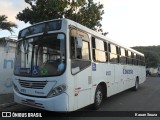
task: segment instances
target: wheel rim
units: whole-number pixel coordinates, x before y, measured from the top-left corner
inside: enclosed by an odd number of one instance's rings
[[[98,89],[96,96],[96,102],[98,105],[101,104],[102,100],[102,92],[99,90]]]

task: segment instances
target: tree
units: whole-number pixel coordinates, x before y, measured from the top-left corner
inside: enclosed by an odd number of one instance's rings
[[[103,5],[99,3],[94,3],[93,0],[89,0],[86,2],[85,2],[86,0],[77,0],[77,2],[70,2],[70,0],[26,0],[24,1],[30,5],[30,8],[28,7],[23,10],[17,14],[16,18],[20,20],[25,22],[25,23],[29,22],[31,24],[52,19],[56,19],[65,17],[66,18],[70,19],[90,28],[97,31],[102,33],[104,35],[107,33],[103,33],[102,27],[101,23],[100,23],[102,19],[102,15],[104,14]]]
[[[159,63],[159,59],[158,55],[151,51],[149,52],[144,52],[146,64],[146,67],[157,67],[158,63]]]
[[[13,29],[13,27],[17,28],[17,25],[15,23],[8,21],[7,20],[8,17],[5,15],[0,15],[0,29],[3,30],[8,30],[11,34],[13,31],[12,27]]]
[[[159,53],[160,49],[160,46],[140,46],[136,47],[131,47],[134,49],[142,53],[144,53],[145,57],[146,67],[157,67],[158,64],[160,64],[160,51]]]

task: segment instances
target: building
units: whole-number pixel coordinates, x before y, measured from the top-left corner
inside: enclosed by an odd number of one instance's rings
[[[1,38],[0,39],[0,94],[5,94],[14,92],[13,91],[12,84],[13,74],[14,62],[15,54],[16,44],[16,40],[5,37]]]

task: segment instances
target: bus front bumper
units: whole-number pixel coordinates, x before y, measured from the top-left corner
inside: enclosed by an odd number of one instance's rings
[[[17,93],[14,89],[14,101],[17,103],[33,107],[42,109],[50,111],[59,111],[64,112],[68,111],[68,95],[65,93],[61,93],[63,94],[54,97],[48,98],[44,98],[32,97],[24,95]]]

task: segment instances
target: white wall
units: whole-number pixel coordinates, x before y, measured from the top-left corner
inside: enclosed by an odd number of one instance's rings
[[[13,91],[13,87],[12,89],[13,85],[12,86],[13,72],[14,62],[15,54],[15,50],[16,42],[9,42],[9,40],[7,45],[6,42],[7,41],[2,40],[4,41],[0,40],[0,94],[5,94],[14,92]]]

